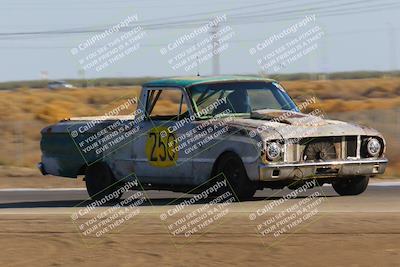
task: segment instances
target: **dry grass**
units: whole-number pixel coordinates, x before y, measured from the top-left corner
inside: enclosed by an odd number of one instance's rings
[[[33,90],[25,89],[18,90],[14,92],[5,92],[1,93],[0,104],[0,118],[2,121],[29,120],[36,120],[49,123],[58,121],[63,118],[74,116],[80,116],[101,115],[118,105],[121,100],[130,98],[138,95],[141,87],[107,88],[100,88],[91,88],[68,90],[58,90],[36,89]]]
[[[310,81],[306,80],[294,81],[283,81],[282,84],[286,87],[293,97],[298,97],[300,98],[312,94],[316,95],[323,100],[341,98],[339,99],[352,100],[363,100],[373,98],[391,98],[400,96],[400,78],[388,78],[386,79],[369,79],[347,80],[330,80]]]
[[[296,102],[300,103],[311,96],[317,96],[318,102],[309,108],[322,108],[326,113],[339,112],[360,111],[374,109],[391,109],[400,107],[400,79],[396,78],[392,79],[372,79],[350,80],[333,80],[311,81],[293,81],[281,82]]]
[[[0,144],[2,152],[0,156],[0,165],[33,167],[40,159],[39,143],[40,137],[40,129],[46,125],[67,117],[78,116],[102,115],[116,107],[119,103],[135,96],[139,96],[140,86],[118,87],[109,88],[105,87],[87,88],[68,90],[30,89],[26,88],[11,92],[0,92],[0,117],[1,135]],[[309,109],[320,108],[328,114],[336,113],[345,118],[347,114],[354,114],[353,120],[357,121],[371,110],[376,110],[377,116],[390,116],[394,121],[377,128],[386,136],[391,136],[389,155],[392,161],[389,173],[400,176],[400,151],[400,142],[396,139],[399,132],[399,123],[398,114],[393,111],[400,108],[400,78],[387,79],[338,80],[330,81],[286,81],[282,82],[296,102],[300,103],[306,99],[315,96],[319,99],[317,103],[309,107]],[[364,122],[374,127],[375,117]],[[171,103],[165,103],[166,109]],[[389,112],[379,112],[385,109]],[[171,99],[172,103],[177,99]],[[133,111],[133,105],[129,111]]]
[[[36,163],[40,161],[40,151],[39,147],[40,137],[40,130],[48,124],[57,122],[61,119],[74,116],[80,116],[103,115],[119,105],[127,99],[138,95],[140,87],[125,88],[91,88],[71,90],[60,90],[52,91],[45,89],[21,89],[14,92],[4,92],[0,93],[0,128],[1,126],[0,144],[2,153],[0,155],[0,165],[13,166],[34,167]],[[132,105],[128,111],[133,111],[136,107]]]

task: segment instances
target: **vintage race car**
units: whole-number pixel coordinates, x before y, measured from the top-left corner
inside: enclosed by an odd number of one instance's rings
[[[96,200],[134,180],[141,182],[134,189],[168,190],[182,192],[200,188],[216,177],[222,177],[230,183],[226,190],[232,190],[239,199],[250,199],[259,188],[296,188],[311,180],[317,181],[317,186],[329,182],[339,195],[358,195],[367,189],[369,177],[384,173],[388,161],[385,157],[385,140],[377,130],[366,127],[324,118],[323,112],[317,109],[307,115],[300,110],[316,101],[313,97],[296,106],[279,82],[265,78],[235,76],[230,77],[198,77],[174,78],[149,82],[144,84],[139,98],[128,99],[125,105],[136,104],[137,108],[131,115],[70,118],[43,129],[41,142],[42,160],[39,166],[42,173],[66,177],[84,175],[89,195]],[[112,114],[118,113],[123,108],[114,106]]]

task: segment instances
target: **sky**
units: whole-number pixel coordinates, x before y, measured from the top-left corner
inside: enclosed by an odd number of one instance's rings
[[[391,70],[400,68],[400,4],[398,0],[340,0],[336,1],[316,0],[256,0],[252,1],[238,0],[109,0],[0,0],[0,81],[110,77],[173,76],[194,75],[198,72],[202,75],[220,74],[241,74],[351,71],[358,70]],[[210,38],[212,30],[216,31],[223,40],[212,48],[219,48],[219,69],[212,57],[207,57],[208,52],[206,40]],[[286,35],[252,55],[249,51],[274,36],[285,31]],[[197,32],[216,18],[221,18],[217,27],[208,27],[206,32]],[[113,32],[111,27],[128,21],[127,26]],[[192,47],[207,52],[190,57]],[[302,45],[295,53],[290,54],[290,44]],[[172,46],[184,36],[192,36],[176,47]],[[296,25],[298,31],[286,33]],[[107,36],[100,38],[99,34],[109,31]],[[302,26],[303,21],[315,18]],[[282,56],[286,51],[291,59]],[[87,47],[88,41],[97,39]]]

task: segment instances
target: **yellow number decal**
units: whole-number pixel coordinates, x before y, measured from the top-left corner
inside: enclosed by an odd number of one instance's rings
[[[176,133],[170,133],[166,127],[154,127],[148,132],[148,136],[145,148],[145,151],[150,165],[157,167],[168,167],[176,165],[176,162],[178,158],[177,143]]]

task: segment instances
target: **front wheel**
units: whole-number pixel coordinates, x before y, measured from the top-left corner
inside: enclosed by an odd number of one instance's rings
[[[255,185],[248,179],[246,171],[244,166],[240,158],[236,154],[232,153],[226,153],[222,157],[218,163],[215,175],[223,174],[228,183],[226,190],[230,191],[235,196],[240,200],[247,200],[252,198],[256,191]]]
[[[342,196],[351,195],[358,195],[364,192],[366,189],[368,185],[369,181],[369,177],[367,176],[353,176],[355,177],[342,178],[334,182],[332,185],[334,189],[338,194]]]

